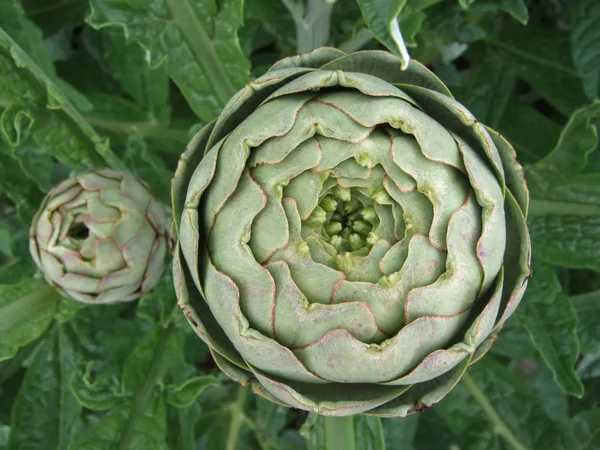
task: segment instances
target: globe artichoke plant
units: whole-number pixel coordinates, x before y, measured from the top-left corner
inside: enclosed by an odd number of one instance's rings
[[[105,168],[87,172],[62,181],[48,193],[33,220],[30,235],[30,247],[31,255],[49,283],[64,295],[86,303],[109,303],[136,299],[155,285],[163,274],[167,243],[167,218],[164,205],[154,197],[147,186],[129,174]]]
[[[501,328],[521,300],[530,274],[530,243],[526,226],[528,191],[513,149],[499,134],[479,123],[433,73],[415,61],[404,72],[394,55],[376,50],[347,54],[331,48],[322,48],[277,62],[265,75],[251,82],[231,99],[218,118],[195,135],[181,159],[173,181],[173,204],[178,243],[175,253],[174,274],[179,304],[198,335],[207,343],[217,364],[233,380],[252,385],[254,392],[274,402],[327,415],[372,414],[382,416],[404,416],[438,402],[455,386],[467,368],[489,349]]]

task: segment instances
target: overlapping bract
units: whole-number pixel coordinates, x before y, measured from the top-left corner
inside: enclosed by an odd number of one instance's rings
[[[480,124],[431,72],[416,62],[402,73],[398,59],[386,52],[360,52],[347,55],[335,49],[323,48],[281,61],[233,97],[217,120],[198,133],[182,157],[173,182],[173,204],[179,241],[175,255],[174,274],[179,303],[198,335],[208,344],[219,367],[238,383],[252,383],[255,392],[275,402],[328,415],[344,415],[364,412],[383,416],[404,416],[439,401],[456,384],[467,367],[485,353],[522,297],[529,274],[530,245],[525,220],[529,195],[512,147],[500,135]]]
[[[110,169],[99,169],[77,175],[58,184],[46,196],[32,223],[30,235],[30,250],[33,258],[47,280],[63,294],[79,301],[98,304],[134,300],[149,290],[158,282],[163,272],[168,240],[166,231],[167,219],[164,205],[154,197],[147,186],[128,174]]]

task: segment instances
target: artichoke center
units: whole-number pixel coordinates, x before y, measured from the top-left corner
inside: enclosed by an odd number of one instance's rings
[[[339,251],[357,251],[372,243],[373,239],[372,233],[376,215],[372,207],[366,206],[353,195],[352,189],[337,188],[320,200],[319,206],[326,212],[323,227],[323,239],[328,242]]]
[[[82,241],[88,238],[90,232],[88,227],[82,222],[74,222],[66,234],[72,239],[76,241]]]

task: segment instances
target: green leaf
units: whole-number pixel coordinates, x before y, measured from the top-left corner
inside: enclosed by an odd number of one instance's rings
[[[88,8],[88,0],[21,0],[28,16],[39,26],[43,29],[45,35],[51,35],[63,28],[77,25],[82,22],[84,16]]]
[[[413,414],[401,420],[395,419],[382,419],[382,423],[387,450],[400,449],[410,449],[414,447],[417,428],[420,422],[421,416],[417,414]]]
[[[403,69],[407,68],[410,61],[410,57],[399,26],[398,18],[406,4],[408,0],[356,0],[359,6],[366,24],[377,39],[393,53],[400,57],[401,63]]]
[[[42,34],[38,27],[28,19],[22,6],[17,0],[0,0],[0,10],[4,11],[0,19],[0,28],[3,28],[20,47],[24,51],[32,58],[47,77],[51,79],[66,97],[80,110],[88,110],[91,106],[85,97],[65,81],[57,77],[54,65],[50,57],[50,53],[45,45]]]
[[[186,380],[185,382],[177,386],[172,385],[167,387],[166,399],[169,404],[180,409],[188,408],[208,387],[220,385],[218,379],[212,376],[197,376]]]
[[[566,177],[580,173],[586,167],[589,154],[595,150],[598,144],[598,133],[593,121],[600,118],[600,101],[596,101],[590,105],[575,111],[563,131],[555,147],[547,157],[533,166],[534,170],[550,180],[556,181],[556,177]]]
[[[273,442],[282,432],[285,429],[288,418],[286,413],[288,409],[257,396],[256,400],[257,406],[257,423],[260,428],[260,435],[264,435],[266,439],[260,439],[268,442]]]
[[[112,450],[116,449],[147,450],[167,450],[166,441],[166,406],[163,396],[158,390],[153,388],[147,394],[142,408],[136,409],[135,400],[129,400],[112,409],[96,424],[88,429],[87,433],[77,438],[70,447],[70,450]],[[132,412],[135,411],[135,417],[131,417]]]
[[[512,60],[505,58],[494,49],[490,49],[486,47],[480,47],[474,58],[478,63],[470,75],[469,82],[464,97],[463,103],[474,115],[478,120],[492,128],[497,128],[503,116],[509,101],[512,96],[516,80],[516,69]]]
[[[55,77],[56,73],[52,62],[44,48],[42,32],[26,17],[23,7],[19,1],[15,0],[0,0],[0,9],[3,13],[0,17],[0,26],[7,34],[11,36],[14,40],[23,50],[29,54],[43,72],[51,77]]]
[[[595,243],[600,241],[600,174],[596,173],[575,175],[584,170],[589,155],[598,146],[598,136],[593,120],[600,116],[600,101],[575,112],[564,129],[554,150],[545,158],[532,166],[525,168],[530,188],[531,198],[528,223],[536,256],[541,260],[557,265],[573,268],[587,268],[600,270],[600,251]]]
[[[600,80],[600,3],[595,0],[574,0],[571,10],[571,40],[574,62],[583,83],[583,88],[590,99],[594,99],[598,98],[598,87]]]
[[[0,337],[0,361],[12,358],[16,353],[18,349],[26,345],[39,337],[47,330],[51,323],[61,297],[45,281],[39,280],[26,279],[15,285],[0,285]]]
[[[146,120],[166,127],[169,123],[170,117],[169,94],[169,79],[164,66],[152,69],[147,63],[144,49],[133,43],[125,43],[118,29],[107,28],[102,32],[95,32],[88,28],[84,31],[83,40],[86,48],[98,63],[105,71],[119,82],[124,92],[128,94],[146,113]]]
[[[37,65],[4,31],[0,28],[0,107],[6,108],[0,120],[2,125],[0,132],[14,147],[21,143],[20,135],[26,131],[30,132],[38,144],[60,161],[74,168],[78,169],[109,164],[113,168],[124,168],[123,164],[111,151],[106,140],[102,139],[85,121],[79,113],[61,93],[56,85]],[[23,117],[28,120],[23,124]]]
[[[76,425],[81,413],[81,408],[69,388],[69,377],[74,368],[76,356],[76,348],[67,326],[56,325],[45,337],[38,347],[28,368],[14,405],[12,413],[11,430],[8,446],[9,450],[26,448],[44,450],[51,449],[66,450],[75,431]]]
[[[170,204],[170,183],[172,176],[172,171],[168,169],[165,163],[156,153],[149,150],[148,146],[136,129],[129,134],[126,148],[123,159],[134,169],[134,174],[139,178],[143,180],[147,180],[153,193],[166,204]],[[172,287],[169,293],[172,294]],[[174,294],[169,297],[174,298]]]
[[[357,448],[360,449],[385,450],[386,446],[382,424],[382,419],[378,417],[364,416],[363,415],[355,417],[356,421],[355,425],[356,431],[356,440]]]
[[[17,214],[24,224],[29,225],[43,198],[43,195],[36,181],[25,171],[21,161],[15,155],[10,149],[0,142],[0,192],[4,192],[13,202],[17,210]]]
[[[242,0],[225,0],[218,3],[206,0],[201,1],[181,0],[136,1],[114,0],[91,0],[92,12],[86,21],[97,30],[109,26],[117,26],[122,28],[126,38],[135,41],[144,48],[151,67],[158,67],[164,62],[168,73],[178,86],[194,111],[203,121],[208,122],[215,118],[229,100],[248,81],[249,63],[243,55],[237,39],[237,31],[242,23]]]
[[[10,427],[8,425],[0,424],[0,449],[4,450],[5,449],[8,442],[9,435],[10,431]]]
[[[250,392],[250,387],[243,388],[238,386],[234,387],[230,384],[228,390],[224,385],[222,390],[219,388],[212,389],[207,392],[204,397],[208,397],[212,394],[218,394],[232,391],[235,395],[231,398],[218,396],[216,403],[203,407],[204,414],[197,423],[197,430],[203,432],[202,442],[204,444],[202,448],[208,450],[236,449],[243,448],[246,444],[245,439],[249,438],[248,429],[252,423],[247,420],[245,410]]]
[[[544,361],[553,373],[554,380],[564,393],[578,397],[583,396],[583,386],[576,374],[574,369],[579,353],[579,341],[576,334],[577,318],[575,311],[567,295],[563,292],[554,272],[550,267],[537,263],[533,268],[534,273],[520,307],[515,314],[515,319],[526,329]]]
[[[458,448],[470,448],[524,449],[546,448],[536,445],[536,441],[554,426],[542,407],[536,401],[537,394],[533,389],[524,370],[517,366],[518,361],[508,367],[495,358],[488,355],[469,368],[462,380],[434,410],[438,414],[444,419],[441,425],[448,427],[453,434],[433,441],[437,443],[450,442]]]
[[[600,291],[595,291],[571,297],[571,301],[577,313],[578,319],[578,335],[581,341],[582,347],[582,351],[586,353],[597,352],[600,347],[600,327],[597,326],[600,322]]]
[[[111,449],[116,448],[165,449],[167,410],[165,395],[163,386],[166,378],[183,364],[183,351],[184,333],[171,327],[167,328],[158,327],[138,343],[125,362],[120,385],[108,372],[105,376],[97,377],[94,368],[104,369],[100,363],[88,363],[84,373],[84,379],[71,381],[79,400],[85,405],[94,409],[103,409],[110,408],[98,423],[86,430],[73,445],[72,449]],[[197,395],[215,380],[210,379],[194,380],[188,385],[184,382],[177,397],[174,391],[172,399],[179,400],[181,405]]]
[[[25,279],[31,280],[38,269],[30,255],[29,246],[29,227],[23,226],[23,222],[19,219],[13,206],[7,198],[0,193],[0,207],[7,216],[0,218],[0,285],[11,285],[16,284]]]
[[[116,406],[122,401],[123,394],[119,380],[99,362],[95,361],[90,361],[82,368],[73,372],[70,382],[70,388],[80,404],[89,409],[97,411],[104,411]]]
[[[561,424],[557,438],[555,436],[556,448],[575,450],[596,450],[600,449],[600,408],[585,411],[580,413],[571,418],[568,422]]]
[[[374,36],[393,53],[400,57],[403,69],[407,67],[410,59],[406,46],[417,46],[415,38],[421,29],[427,15],[422,11],[442,0],[416,0],[408,2],[404,0],[356,0],[360,8],[364,21]]]
[[[518,75],[555,108],[563,114],[568,116],[576,110],[589,102],[583,90],[578,72],[573,66],[571,55],[571,47],[568,33],[554,29],[538,29],[531,27],[524,29],[514,29],[507,26],[498,37],[486,37],[486,42],[506,51],[506,56],[514,59],[517,65]]]
[[[499,5],[500,8],[511,15],[515,19],[525,26],[529,20],[529,15],[527,6],[524,0],[500,0]]]
[[[518,20],[521,24],[526,25],[529,19],[529,16],[527,6],[524,0],[490,0],[487,2],[478,1],[478,5],[482,3],[489,5],[488,7],[498,10],[504,11],[510,14],[514,19]],[[457,0],[463,9],[468,10],[475,0]]]
[[[179,409],[171,407],[167,409],[167,445],[170,450],[191,450],[195,449],[197,440],[195,427],[200,414],[200,407],[195,403],[188,408],[184,409]]]
[[[518,159],[523,163],[534,163],[547,155],[554,147],[559,139],[561,131],[561,126],[553,120],[543,115],[527,104],[512,97],[508,103],[497,129],[502,134],[506,137],[516,150]]]
[[[173,279],[168,269],[158,284],[149,292],[141,297],[136,312],[137,316],[149,321],[154,326],[168,326],[174,315],[179,316],[177,305],[177,298],[173,289]]]
[[[98,93],[88,96],[94,105],[93,111],[86,115],[86,120],[96,128],[104,131],[118,142],[126,142],[132,132],[136,132],[145,139],[158,141],[173,148],[165,151],[178,155],[189,141],[187,129],[178,128],[174,126],[168,126],[139,105],[119,96]]]

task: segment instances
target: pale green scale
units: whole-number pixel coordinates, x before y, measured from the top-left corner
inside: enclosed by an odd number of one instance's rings
[[[311,257],[309,246],[301,237],[301,219],[295,201],[285,197],[282,202],[290,228],[290,237],[288,245],[271,256],[270,262],[281,260],[288,263],[293,280],[309,301],[326,304],[330,303],[334,288],[337,282],[344,279],[345,275],[341,272],[325,265],[317,263]]]
[[[213,227],[208,237],[208,251],[214,266],[232,279],[239,289],[240,307],[244,315],[256,330],[267,336],[271,336],[271,313],[273,306],[275,287],[273,280],[268,271],[257,262],[247,244],[250,237],[250,229],[252,222],[258,213],[264,208],[266,200],[259,187],[246,172],[243,172],[236,190],[216,216]]]
[[[278,261],[266,265],[273,278],[277,287],[274,308],[274,338],[283,345],[292,349],[310,344],[328,332],[337,329],[344,329],[357,339],[368,341],[378,334],[377,324],[374,317],[365,303],[361,302],[355,302],[336,305],[323,305],[319,303],[311,303],[294,282],[288,265],[282,261]]]
[[[345,281],[340,282],[336,288],[333,298],[333,303],[340,303],[352,301],[364,301],[368,303],[376,316],[378,325],[382,331],[391,336],[395,334],[404,324],[404,306],[408,292],[412,289],[433,283],[445,270],[446,255],[431,245],[427,237],[416,235],[411,238],[406,259],[402,267],[399,271],[382,278],[375,284],[369,283]]]
[[[284,246],[289,237],[287,220],[281,202],[285,186],[289,183],[289,180],[318,165],[322,154],[313,138],[302,143],[283,160],[276,164],[260,164],[251,170],[251,175],[261,186],[267,198],[265,207],[257,216],[252,223],[252,230],[249,244],[258,262],[264,262],[273,251]]]

